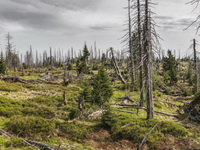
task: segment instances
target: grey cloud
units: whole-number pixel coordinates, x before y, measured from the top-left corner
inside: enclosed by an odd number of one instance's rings
[[[120,27],[116,27],[118,26],[113,24],[113,25],[99,24],[98,24],[96,25],[90,26],[90,29],[95,30],[99,30],[103,31],[110,30],[108,31],[112,30],[115,30],[119,28]]]
[[[24,5],[36,5],[37,3],[44,4],[55,7],[59,8],[63,8],[69,10],[74,10],[74,11],[82,9],[93,9],[97,8],[98,4],[101,1],[97,0],[10,0],[12,1],[19,4]]]
[[[156,16],[155,18],[157,21],[159,25],[160,27],[161,25],[161,28],[165,30],[178,29],[184,29],[186,28],[192,23],[193,19],[194,18],[184,18],[180,19],[172,17],[164,16]]]
[[[93,1],[89,0],[39,0],[42,2],[46,4],[51,5],[57,7],[63,8],[71,10],[86,9],[90,9],[97,8],[96,6],[98,5],[99,1],[100,0],[91,0]]]
[[[71,20],[69,20],[61,18],[60,10],[46,7],[45,4],[41,3],[37,3],[36,0],[11,0],[9,4],[7,3],[0,2],[0,5],[3,6],[0,10],[0,22],[15,23],[19,24],[25,28],[26,29],[35,29],[39,30],[48,31],[46,30],[55,31],[62,30],[70,28],[72,29],[76,27],[72,25],[71,25],[69,21]],[[28,5],[26,6],[23,5]]]
[[[166,20],[166,19],[169,20],[173,19],[173,17],[167,16],[156,16],[154,17],[155,19]]]

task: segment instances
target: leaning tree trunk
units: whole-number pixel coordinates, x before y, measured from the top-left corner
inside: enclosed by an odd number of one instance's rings
[[[119,68],[116,60],[114,56],[113,48],[110,48],[111,53],[112,57],[113,67],[114,65],[115,72],[120,80],[123,84],[126,84],[126,82],[122,75],[121,76],[121,71],[120,73]]]

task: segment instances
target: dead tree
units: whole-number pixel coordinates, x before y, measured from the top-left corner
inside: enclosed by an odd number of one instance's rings
[[[145,65],[144,63],[145,68],[146,84],[146,91],[147,109],[147,119],[151,119],[154,118],[154,108],[153,95],[152,72],[152,57],[153,51],[152,53],[151,32],[151,19],[149,7],[149,0],[145,0],[145,11],[144,18],[145,16],[144,23],[144,32],[143,30],[144,36],[144,45],[143,45],[145,57]]]
[[[137,0],[137,27],[138,41],[139,57],[139,77],[140,81],[139,79],[140,83],[140,107],[143,107],[144,106],[144,102],[143,87],[143,61],[142,57],[143,57],[142,51],[141,38],[141,9],[140,0]]]
[[[200,21],[199,23],[200,19],[200,15],[198,15],[194,21],[184,30],[186,30],[192,26],[195,26],[193,25],[197,24],[196,30],[196,34],[199,30],[200,28]],[[200,0],[192,0],[187,3],[185,4],[196,5],[194,9],[194,10],[199,6]]]
[[[196,41],[197,40],[193,39],[193,43],[194,57],[194,62],[195,76],[195,85],[194,90],[195,88],[195,94],[199,93],[198,92],[198,68],[197,61],[196,48]]]
[[[85,108],[85,104],[84,97],[80,97],[77,99],[76,100],[78,103],[78,109],[81,113],[81,117],[83,114],[83,112]]]
[[[128,0],[128,20],[129,36],[129,46],[130,58],[130,62],[131,68],[130,66],[131,70],[130,68],[131,78],[131,89],[132,91],[135,83],[135,73],[134,71],[135,69],[133,55],[134,55],[133,50],[132,35],[132,26],[131,11],[131,0]]]
[[[68,83],[67,70],[67,66],[65,66],[64,71],[63,77],[63,81],[64,85],[67,85]]]
[[[126,84],[126,82],[122,75],[121,74],[121,73],[118,66],[117,62],[114,55],[113,48],[110,48],[110,50],[112,57],[112,61],[115,71],[115,72],[117,75],[120,81],[124,84]]]

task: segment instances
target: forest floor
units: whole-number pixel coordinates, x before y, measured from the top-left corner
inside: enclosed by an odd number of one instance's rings
[[[73,149],[77,150],[86,149],[90,150],[94,149],[101,150],[136,150],[142,140],[151,128],[153,123],[144,121],[146,117],[146,111],[142,109],[138,110],[132,107],[130,105],[137,105],[139,101],[139,91],[130,92],[124,89],[122,84],[117,81],[112,82],[113,90],[113,95],[111,98],[110,103],[112,111],[118,115],[123,116],[122,123],[120,122],[111,128],[103,127],[101,122],[101,118],[99,115],[89,119],[79,119],[69,120],[69,115],[78,104],[75,100],[78,97],[81,90],[80,79],[75,79],[72,83],[67,86],[60,84],[57,85],[45,83],[27,84],[9,81],[0,81],[0,128],[12,135],[10,138],[0,134],[0,150],[32,150],[33,148],[25,144],[20,144],[19,138],[38,141],[49,145],[58,149]],[[192,91],[192,86],[184,82],[180,81],[175,86],[168,86],[163,90],[158,89],[154,91],[155,109],[158,113],[155,113],[155,122],[158,120],[163,123],[168,122],[175,124],[174,128],[168,127],[165,132],[160,133],[162,129],[156,129],[155,135],[158,135],[152,139],[149,137],[151,141],[144,143],[143,150],[153,149],[162,150],[196,150],[200,149],[200,128],[199,124],[188,120],[187,115],[179,115],[183,113],[182,106],[191,102],[195,97],[187,91]],[[18,77],[25,79],[37,79],[45,75],[41,72],[37,72],[32,70],[27,70],[24,74],[18,73]],[[134,100],[134,103],[128,103],[130,106],[120,106],[121,102],[118,98],[122,97],[127,96]],[[135,119],[137,123],[144,131],[141,132],[140,138],[134,137],[137,128],[132,129],[131,126]],[[89,114],[100,109],[96,107],[92,109],[88,103],[88,108],[86,113]],[[67,97],[67,105],[63,105],[63,91],[66,91]],[[150,146],[151,142],[159,138],[163,138],[156,145]],[[41,131],[37,128],[49,128],[48,133],[51,129],[53,133],[46,134],[46,130]],[[63,70],[55,70],[49,73],[56,75],[59,75]],[[168,114],[176,115],[179,117],[175,117],[159,113],[161,112]],[[133,118],[133,122],[126,122],[126,118]],[[44,118],[44,121],[39,123],[35,120]],[[29,129],[28,124],[31,119],[33,124]],[[187,131],[187,135],[181,136],[184,131]],[[63,80],[58,79],[54,82],[59,82]],[[147,128],[148,122],[152,125]],[[117,139],[112,136],[119,136]],[[34,125],[35,121],[39,124]],[[176,133],[172,131],[175,129]],[[55,122],[53,125],[50,123]],[[122,128],[128,128],[126,130]],[[43,124],[48,122],[48,124]]]

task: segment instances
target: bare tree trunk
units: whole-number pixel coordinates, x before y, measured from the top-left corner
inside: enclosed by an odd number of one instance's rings
[[[193,39],[193,44],[194,56],[194,60],[195,74],[195,85],[194,90],[195,88],[195,94],[199,93],[198,92],[198,69],[197,62],[196,49],[196,41],[197,40]]]
[[[68,84],[67,71],[67,66],[65,66],[64,70],[63,79],[64,85],[67,85]]]
[[[132,35],[132,28],[131,13],[131,0],[128,0],[128,18],[129,32],[129,44],[130,58],[130,63],[131,67],[130,71],[131,75],[131,91],[133,91],[135,82],[135,75],[134,71],[135,67],[134,66],[133,54],[133,50]]]
[[[144,102],[143,87],[143,67],[142,52],[141,37],[141,13],[140,4],[140,0],[137,0],[137,18],[138,24],[137,22],[138,28],[138,41],[139,57],[139,71],[140,87],[140,107],[143,107],[144,106]]]
[[[111,53],[112,57],[112,61],[114,66],[115,71],[118,76],[118,77],[123,84],[126,84],[126,82],[121,74],[121,71],[120,73],[118,65],[114,56],[113,48],[110,48]]]
[[[149,1],[147,0],[145,0],[145,14],[144,31],[145,38],[144,45],[144,51],[146,55],[145,65],[146,77],[146,90],[147,108],[147,119],[152,119],[154,116],[154,110],[153,97],[153,93],[152,76],[152,71],[151,73],[152,67],[152,53],[151,38],[151,29],[150,25],[149,8]]]

